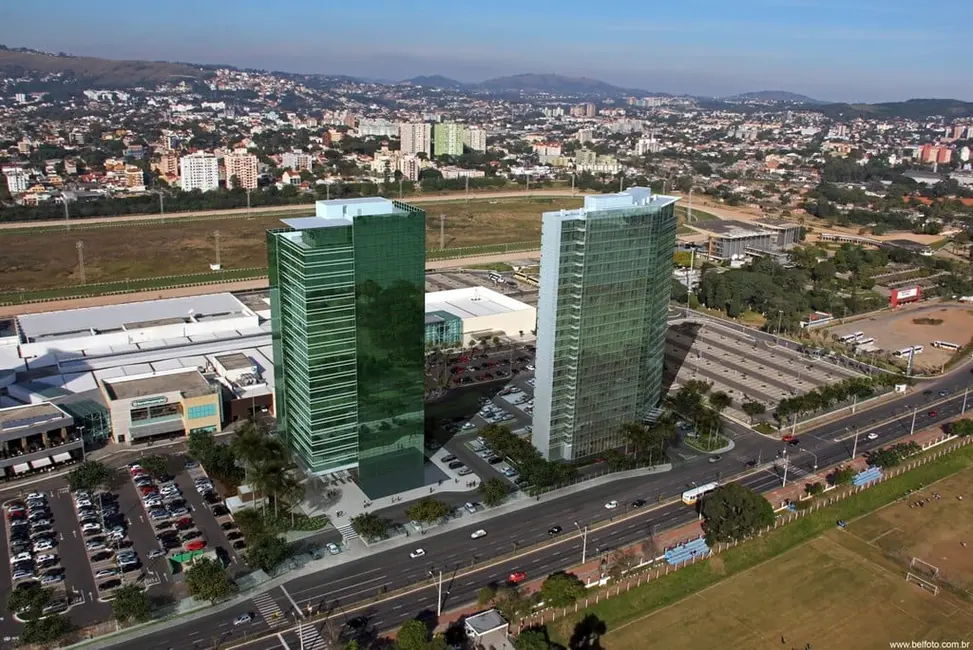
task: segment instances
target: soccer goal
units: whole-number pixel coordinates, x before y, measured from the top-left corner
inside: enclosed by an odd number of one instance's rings
[[[928,591],[934,595],[938,595],[939,587],[931,582],[909,571],[906,576],[906,582],[912,582],[920,587],[920,588]]]
[[[916,557],[912,557],[909,567],[910,571],[922,574],[926,577],[935,578],[939,578],[940,569],[936,566],[922,560]]]

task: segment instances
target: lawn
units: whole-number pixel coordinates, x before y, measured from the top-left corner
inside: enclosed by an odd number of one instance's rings
[[[216,231],[220,232],[220,260],[226,271],[266,267],[266,229],[281,227],[280,215],[261,214],[250,217],[188,218],[178,220],[130,222],[124,225],[76,224],[69,228],[0,231],[0,292],[20,292],[80,285],[77,242],[82,241],[86,283],[124,282],[164,276],[180,276],[210,272],[209,265],[216,260]],[[522,199],[464,200],[427,204],[427,249],[440,258],[440,215],[444,215],[445,248],[497,247],[509,243],[540,242],[541,213],[545,211],[578,208],[583,199],[536,198]]]
[[[936,597],[904,581],[908,555],[926,552],[925,560],[941,564],[941,572],[962,588],[970,577],[966,560],[971,552],[956,541],[973,534],[973,518],[967,510],[973,500],[973,446],[969,446],[806,516],[789,525],[699,563],[548,624],[553,638],[565,643],[581,620],[594,616],[608,629],[600,641],[605,650],[634,650],[644,648],[805,648],[808,642],[815,648],[889,648],[889,641],[934,640],[973,640],[973,612],[970,595],[945,586]],[[936,490],[943,500],[917,508],[909,507],[915,500],[930,496]],[[904,537],[887,542],[899,550],[891,555],[881,542],[899,530]],[[838,531],[833,523],[840,518],[852,522],[847,530]],[[921,490],[905,497],[909,489]]]

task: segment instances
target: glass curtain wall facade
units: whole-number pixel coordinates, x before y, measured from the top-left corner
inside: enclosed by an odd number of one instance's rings
[[[419,209],[382,199],[363,200],[318,202],[316,217],[284,220],[291,228],[268,232],[276,404],[278,432],[309,472],[320,474],[357,468],[359,483],[371,499],[423,485],[424,306],[425,214]]]
[[[542,259],[538,319],[535,407],[532,438],[539,450],[551,460],[574,460],[590,457],[625,444],[618,431],[623,423],[640,421],[661,399],[664,352],[676,227],[673,197],[653,196],[647,188],[633,188],[623,193],[585,198],[585,207],[579,210],[544,213],[542,231]]]

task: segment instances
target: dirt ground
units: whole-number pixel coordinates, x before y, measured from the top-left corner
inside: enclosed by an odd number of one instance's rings
[[[610,631],[600,639],[605,650],[640,650],[650,646],[676,650],[742,648],[761,650],[824,648],[888,649],[891,642],[932,641],[973,641],[973,608],[945,588],[935,596],[904,580],[910,558],[917,554],[940,568],[940,575],[962,590],[973,586],[973,544],[964,549],[959,542],[973,538],[973,470],[967,470],[919,494],[852,523],[846,531],[834,530],[775,559],[699,593],[675,605]],[[920,498],[931,499],[922,507],[909,507]],[[931,496],[935,490],[943,497],[938,502]]]
[[[0,292],[54,288],[80,282],[77,242],[82,240],[86,282],[94,283],[207,272],[216,258],[216,234],[219,230],[221,262],[227,270],[266,266],[266,230],[281,226],[280,217],[256,214],[249,218],[242,216],[148,222],[112,226],[89,224],[42,231],[20,230],[0,231]],[[539,198],[499,199],[445,202],[427,205],[427,247],[438,249],[440,245],[440,215],[445,215],[445,246],[451,248],[532,241],[539,243],[542,211],[576,208],[582,204],[582,198]]]
[[[829,333],[840,336],[859,331],[865,332],[866,337],[875,339],[875,345],[884,350],[892,351],[919,344],[924,346],[924,351],[914,357],[914,366],[936,370],[952,357],[953,352],[932,347],[932,342],[939,340],[965,346],[973,337],[973,306],[954,304],[934,304],[936,305],[903,306],[891,312],[885,312],[867,319],[861,319],[829,329]],[[931,319],[925,323],[914,321]]]
[[[915,557],[939,569],[938,583],[949,583],[958,590],[973,594],[973,486],[973,471],[968,470],[910,496],[910,498],[873,513],[849,525],[847,531],[880,550],[885,555],[896,560],[906,568]],[[917,573],[922,569],[913,569]]]

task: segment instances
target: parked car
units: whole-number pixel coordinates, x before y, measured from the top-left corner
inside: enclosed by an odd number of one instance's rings
[[[526,572],[521,571],[517,571],[510,574],[508,578],[508,582],[515,585],[519,584],[525,580],[527,576]]]
[[[426,554],[423,548],[418,548],[416,549],[410,553],[410,558],[415,559],[421,557],[422,557]]]
[[[201,540],[194,540],[185,545],[186,551],[195,551],[202,550],[206,545],[205,541]]]
[[[487,535],[486,531],[482,529],[478,529],[471,534],[471,539],[478,539],[483,537]]]
[[[618,506],[618,502],[617,500],[613,500],[606,503],[605,506],[606,509],[616,509]]]
[[[100,550],[105,549],[106,545],[104,540],[89,540],[85,545],[87,552],[96,551]]]
[[[253,615],[249,613],[245,613],[236,617],[233,622],[234,626],[246,625],[251,623],[253,619]]]
[[[119,569],[106,568],[98,571],[93,575],[96,580],[103,578],[105,578],[119,575],[120,573]]]

